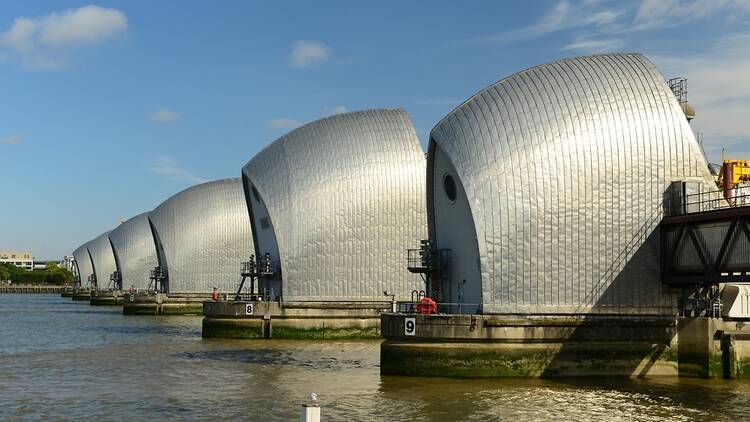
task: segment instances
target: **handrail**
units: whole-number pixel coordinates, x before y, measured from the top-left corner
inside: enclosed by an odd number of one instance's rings
[[[738,195],[734,195],[730,198],[725,198],[722,190],[715,190],[682,195],[678,198],[669,197],[666,199],[668,207],[666,207],[669,216],[676,215],[681,215],[732,208],[750,206],[750,193],[743,193],[747,191],[743,189]],[[679,209],[676,211],[674,205],[678,205]],[[671,201],[677,201],[676,204]]]

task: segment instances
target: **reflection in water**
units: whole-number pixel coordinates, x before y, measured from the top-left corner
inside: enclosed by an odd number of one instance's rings
[[[408,420],[412,421],[453,420],[589,420],[737,420],[750,418],[750,383],[696,380],[604,380],[600,379],[554,380],[459,380],[435,378],[381,377],[378,369],[379,341],[341,342],[206,340],[200,338],[200,317],[149,317],[123,316],[118,308],[94,308],[59,297],[36,295],[0,295],[0,418],[57,419],[190,419],[297,420],[300,406],[314,390],[319,396],[325,418],[336,420]]]

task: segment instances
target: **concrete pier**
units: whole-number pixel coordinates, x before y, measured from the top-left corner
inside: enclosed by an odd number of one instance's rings
[[[60,293],[61,297],[66,297],[71,298],[73,295],[74,291],[74,287],[70,286],[65,286],[61,289]]]
[[[750,328],[741,323],[697,318],[687,319],[653,317],[555,316],[424,315],[387,313],[382,315],[381,330],[386,340],[381,346],[381,374],[389,375],[476,377],[622,376],[627,377],[660,376],[737,377],[750,375],[750,343],[743,339],[750,336]]]
[[[129,293],[124,294],[123,313],[127,315],[202,315],[203,311],[203,302],[209,298],[211,294],[174,294],[150,292],[139,292],[131,294]]]
[[[737,321],[721,319],[699,318],[683,318],[678,321],[678,335],[679,347],[678,356],[680,376],[707,378],[716,378],[720,377],[728,379],[750,378],[750,325],[745,321]]]
[[[95,306],[118,306],[124,304],[124,292],[117,290],[92,290],[90,298],[90,305]]]
[[[74,288],[71,297],[73,301],[90,301],[91,293],[90,289],[88,288]]]
[[[392,305],[388,302],[362,302],[340,303],[318,302],[286,302],[282,303],[258,301],[208,301],[203,304],[204,317],[201,335],[205,338],[217,337],[225,338],[324,339],[353,339],[380,338],[380,316],[382,312],[390,310]]]

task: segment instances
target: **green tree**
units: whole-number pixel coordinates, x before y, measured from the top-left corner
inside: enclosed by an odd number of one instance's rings
[[[74,274],[66,269],[58,267],[56,263],[49,263],[44,270],[28,271],[9,264],[0,264],[0,280],[10,280],[15,284],[53,284],[57,285],[66,284],[71,284],[74,278]]]

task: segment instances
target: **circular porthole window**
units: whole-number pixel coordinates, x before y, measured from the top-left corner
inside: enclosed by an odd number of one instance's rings
[[[457,190],[454,178],[449,174],[444,175],[444,187],[445,193],[447,197],[451,202],[455,202],[457,195]]]

